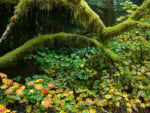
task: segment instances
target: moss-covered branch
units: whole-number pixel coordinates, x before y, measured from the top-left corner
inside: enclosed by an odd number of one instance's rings
[[[150,24],[146,23],[141,23],[140,21],[136,21],[129,19],[127,19],[127,20],[123,22],[112,27],[108,27],[104,29],[102,33],[102,38],[103,36],[105,40],[109,40],[109,38],[119,35],[124,32],[135,28],[140,28],[145,30],[149,28],[150,28]]]
[[[105,28],[105,27],[102,21],[98,15],[92,10],[86,2],[85,0],[20,0],[16,7],[15,8],[14,15],[11,19],[12,22],[15,23],[17,22],[22,15],[26,15],[34,6],[39,7],[41,9],[43,9],[43,5],[45,9],[46,10],[50,11],[54,6],[63,6],[71,10],[72,14],[77,22],[78,23],[80,23],[82,25],[89,31],[96,34],[96,35],[100,35],[102,30]],[[9,30],[7,30],[7,31],[6,34],[8,34]],[[4,39],[2,35],[1,39]]]
[[[98,43],[100,42],[95,39],[90,39],[94,44],[95,46],[100,48],[107,57],[111,59],[111,60],[115,62],[119,62],[120,63],[121,62],[121,58],[116,54],[112,51],[104,46],[102,45],[104,44]]]
[[[85,29],[86,27],[88,31],[97,34],[95,35],[100,35],[102,30],[106,27],[105,26],[104,24],[98,15],[98,14],[95,13],[90,7],[85,0],[79,0],[81,1],[77,4],[73,4],[75,3],[67,2],[70,0],[63,0],[66,7],[70,7],[68,8],[72,10],[71,11],[74,16],[75,20],[85,27]]]
[[[53,45],[55,41],[60,44],[62,44],[66,42],[64,41],[69,41],[69,42],[78,40],[78,42],[81,41],[81,43],[86,42],[90,44],[91,41],[93,44],[94,46],[94,41],[93,43],[92,40],[82,36],[73,34],[61,33],[57,33],[57,34],[41,35],[34,38],[28,41],[21,46],[14,50],[10,52],[9,52],[3,56],[0,57],[0,68],[3,68],[13,64],[17,63],[18,60],[23,58],[27,55],[29,54],[36,49],[41,45]],[[97,46],[96,43],[95,46]]]
[[[150,0],[145,0],[143,4],[134,12],[130,15],[130,19],[137,20],[138,20],[145,15],[150,14]]]
[[[71,10],[72,14],[77,22],[84,26],[89,32],[94,33],[99,37],[99,41],[100,41],[105,45],[108,43],[110,38],[114,36],[118,35],[125,31],[138,27],[143,28],[147,28],[150,26],[147,24],[141,23],[138,21],[134,20],[136,16],[136,18],[138,18],[142,16],[150,10],[150,0],[147,0],[129,17],[130,18],[125,21],[119,24],[112,27],[105,27],[105,26],[100,18],[89,6],[86,2],[85,0],[20,0],[18,4],[15,8],[14,15],[11,19],[11,20],[14,24],[22,15],[26,15],[34,6],[38,7],[42,10],[44,5],[45,10],[50,10],[55,6],[63,6]],[[6,29],[7,33],[6,31],[5,34],[8,34],[9,30]],[[3,36],[5,36],[4,34],[2,37],[1,39],[4,39]]]
[[[18,0],[0,0],[0,3],[6,3],[11,4],[15,4],[20,1]]]
[[[41,35],[40,35],[32,39],[31,39],[25,43],[21,46],[14,50],[10,52],[9,52],[3,56],[0,57],[0,68],[2,68],[15,64],[17,64],[18,60],[22,59],[27,55],[34,51],[35,50],[41,45],[53,45],[57,43],[57,47],[58,45],[60,46],[66,42],[69,43],[81,43],[77,45],[80,45],[84,42],[83,46],[93,46],[98,47],[102,50],[105,55],[109,57],[109,58],[115,62],[120,62],[120,57],[117,55],[112,51],[107,48],[103,47],[104,46],[97,41],[97,40],[84,37],[80,35],[65,33],[59,33],[55,34]]]

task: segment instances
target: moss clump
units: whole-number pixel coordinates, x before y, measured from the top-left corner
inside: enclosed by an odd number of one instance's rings
[[[16,16],[12,16],[14,17],[11,17],[11,22],[16,23],[17,19]]]
[[[120,63],[121,62],[121,58],[116,54],[114,52],[107,48],[104,47],[102,48],[106,56],[109,56],[107,57],[111,58],[112,61]]]

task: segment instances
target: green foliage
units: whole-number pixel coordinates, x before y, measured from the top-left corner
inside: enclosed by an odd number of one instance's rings
[[[52,77],[56,79],[57,83],[60,83],[60,87],[66,88],[69,84],[71,86],[69,87],[74,87],[76,88],[83,87],[83,88],[89,84],[90,75],[91,77],[98,73],[90,67],[89,63],[87,61],[90,56],[101,52],[99,49],[92,47],[85,48],[81,49],[69,48],[71,49],[64,48],[57,50],[50,50],[49,48],[45,47],[41,47],[35,55],[31,55],[27,57],[35,59],[35,63],[40,66],[41,69],[43,70]]]

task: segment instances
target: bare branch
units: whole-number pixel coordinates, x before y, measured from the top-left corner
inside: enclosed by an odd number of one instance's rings
[[[9,32],[13,25],[13,22],[10,22],[10,23],[7,27],[5,31],[1,37],[0,40],[0,44],[2,41],[3,40],[4,40],[7,36]]]

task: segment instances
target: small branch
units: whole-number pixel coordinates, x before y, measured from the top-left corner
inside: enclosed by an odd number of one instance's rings
[[[5,39],[13,25],[13,22],[10,22],[5,31],[0,39],[0,44],[4,38]]]

